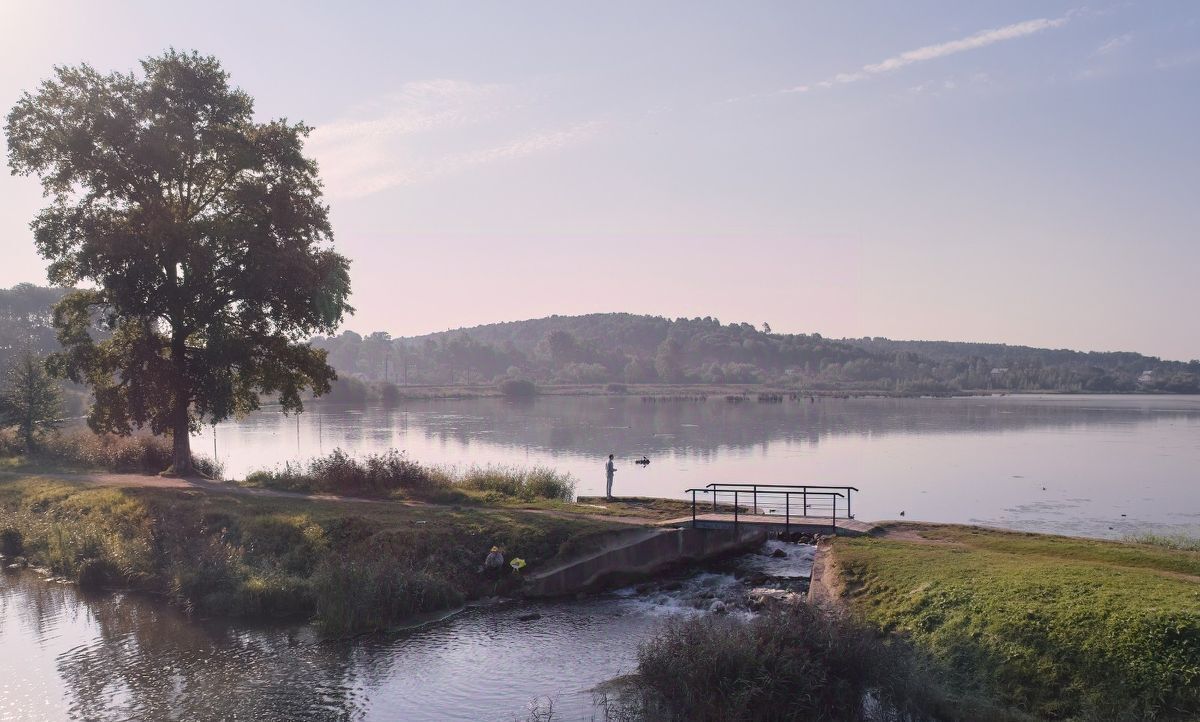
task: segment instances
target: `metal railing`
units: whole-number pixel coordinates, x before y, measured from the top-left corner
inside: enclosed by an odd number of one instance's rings
[[[731,488],[747,489],[752,493],[754,507],[758,506],[757,501],[758,493],[760,489],[766,494],[778,493],[787,490],[799,490],[802,496],[807,497],[808,493],[820,493],[831,491],[845,492],[846,506],[846,518],[854,519],[851,507],[851,500],[852,492],[858,492],[857,487],[847,486],[759,484],[733,483],[711,483],[705,487],[710,489],[717,488],[727,491]],[[803,508],[808,508],[806,499]],[[812,492],[808,490],[817,490]]]
[[[832,528],[836,531],[839,508],[838,499],[845,499],[844,518],[850,519],[850,492],[859,490],[854,487],[839,487],[806,485],[739,484],[710,484],[703,488],[688,489],[684,491],[692,495],[692,526],[696,527],[698,503],[697,493],[711,495],[711,507],[713,514],[729,511],[729,503],[721,504],[718,499],[724,494],[726,499],[732,498],[732,510],[735,533],[740,527],[740,519],[744,514],[741,504],[743,500],[750,502],[749,513],[754,516],[775,515],[782,506],[785,531],[789,532],[794,509],[799,512],[796,516],[806,521],[816,518],[828,518]],[[764,501],[771,506],[763,506]],[[706,498],[704,505],[709,505]]]

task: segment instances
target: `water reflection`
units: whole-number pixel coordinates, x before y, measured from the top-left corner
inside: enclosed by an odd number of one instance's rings
[[[557,720],[591,719],[594,712],[590,687],[634,668],[637,646],[668,617],[703,613],[718,600],[735,614],[749,614],[747,594],[761,579],[806,576],[811,568],[811,547],[773,543],[790,555],[784,559],[756,556],[727,563],[723,568],[577,601],[510,604],[471,609],[429,625],[397,633],[369,635],[351,640],[322,640],[304,626],[242,626],[190,619],[154,599],[126,594],[83,595],[74,587],[44,581],[29,572],[0,575],[0,720],[239,719],[334,720],[442,720],[521,719],[530,699],[553,697]]]
[[[547,464],[577,474],[580,494],[596,494],[603,489],[602,463],[611,450],[618,455],[617,493],[679,496],[683,489],[712,482],[811,483],[853,484],[863,489],[861,518],[893,518],[905,510],[906,518],[994,524],[1036,530],[1112,537],[1131,531],[1200,529],[1192,488],[1200,461],[1200,400],[1195,397],[1099,396],[1011,396],[953,399],[818,399],[769,404],[724,401],[646,403],[635,397],[546,397],[520,405],[496,399],[409,403],[397,408],[314,405],[298,419],[267,411],[217,428],[218,455],[232,475],[325,453],[337,447],[358,453],[400,448],[426,463],[463,465],[475,463]],[[645,453],[653,462],[642,470],[628,462]],[[211,431],[196,439],[198,449],[212,445]]]

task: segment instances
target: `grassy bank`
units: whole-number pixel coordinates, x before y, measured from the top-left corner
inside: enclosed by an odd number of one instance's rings
[[[965,697],[981,697],[1044,719],[1130,720],[1143,719],[1196,719],[1200,714],[1200,553],[1154,545],[1108,542],[951,526],[895,525],[881,538],[837,539],[833,554],[850,607],[870,624],[906,640],[932,657],[947,684]]]
[[[54,433],[41,440],[37,448],[28,455],[16,439],[12,429],[0,429],[0,468],[15,471],[61,470],[66,471],[93,471],[100,470],[121,473],[157,474],[168,468],[172,462],[172,446],[169,438],[140,434],[125,436],[110,434],[96,434],[85,428],[75,428]],[[220,478],[222,471],[219,466],[203,456],[193,456],[193,464],[198,471],[211,478]]]
[[[326,456],[315,459],[305,464],[289,463],[271,470],[256,471],[248,475],[243,485],[304,493],[316,493],[375,498],[413,498],[444,503],[498,503],[515,500],[520,501],[547,500],[568,502],[573,499],[576,481],[572,475],[541,466],[523,467],[499,465],[471,466],[465,469],[424,466],[396,450],[354,458],[339,448]]]
[[[132,588],[165,597],[173,603],[202,615],[313,620],[333,634],[390,626],[411,615],[454,606],[466,598],[493,593],[496,584],[482,580],[476,569],[493,543],[528,562],[530,572],[556,555],[564,543],[611,528],[603,522],[502,509],[402,505],[397,503],[341,502],[142,488],[95,488],[36,478],[0,481],[0,552],[21,557],[88,586]]]

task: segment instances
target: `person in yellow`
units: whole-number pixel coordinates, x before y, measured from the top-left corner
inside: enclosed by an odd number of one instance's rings
[[[484,564],[484,572],[489,576],[500,578],[504,563],[504,558],[503,554],[498,546],[493,546],[486,558]]]

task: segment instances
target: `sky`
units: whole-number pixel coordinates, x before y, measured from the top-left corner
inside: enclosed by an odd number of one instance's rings
[[[0,105],[5,111],[62,63],[125,71],[169,47],[216,55],[239,87],[255,97],[257,117],[302,120],[315,128],[305,148],[320,164],[338,250],[350,258],[354,313],[345,328],[405,335],[549,315],[615,311],[769,323],[776,332],[1000,342],[1085,350],[1131,350],[1183,361],[1200,355],[1200,2],[858,2],[338,2],[0,2]],[[0,175],[0,286],[45,281],[45,261],[35,253],[28,224],[44,202],[36,178]]]

